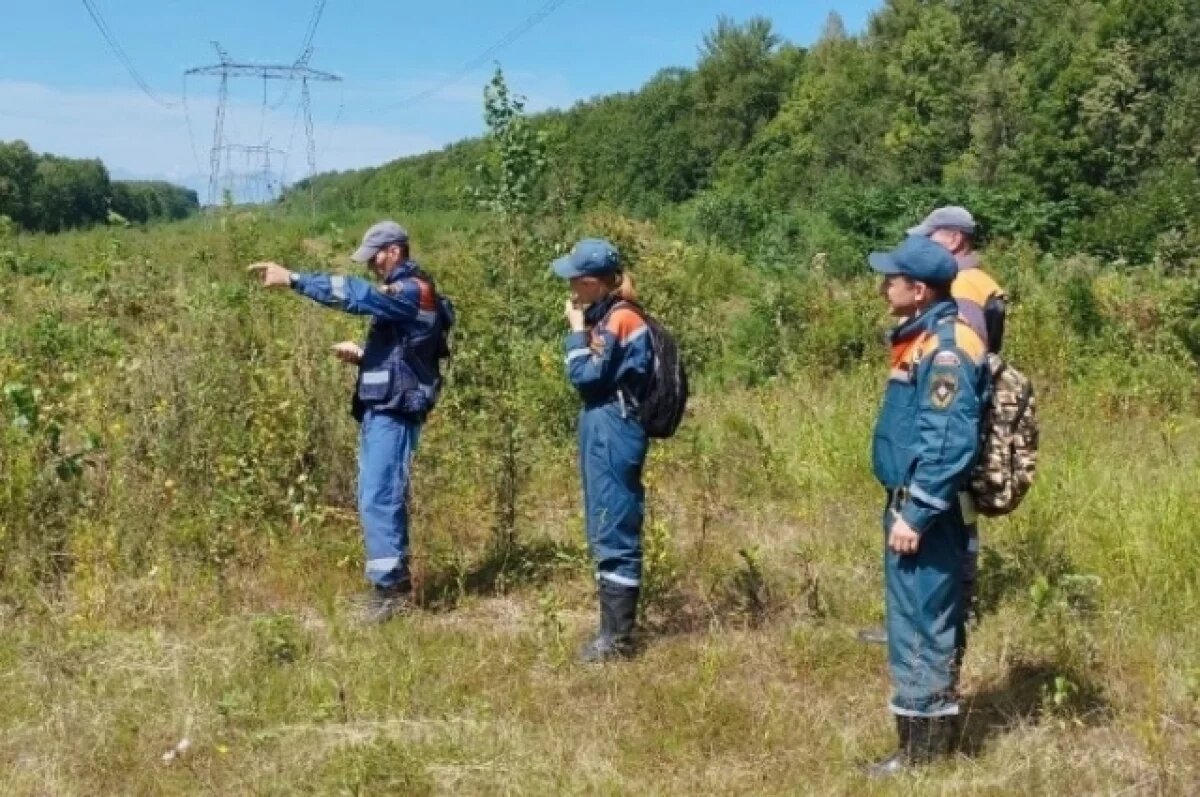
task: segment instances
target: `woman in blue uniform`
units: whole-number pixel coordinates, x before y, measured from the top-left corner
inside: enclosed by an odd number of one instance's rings
[[[598,662],[631,655],[642,568],[641,536],[644,512],[643,467],[648,448],[648,438],[637,417],[637,399],[643,395],[654,363],[649,328],[637,305],[632,282],[622,270],[619,252],[610,242],[600,239],[583,239],[569,253],[552,264],[556,275],[570,281],[571,297],[567,300],[565,313],[570,329],[565,343],[567,376],[584,401],[579,421],[579,457],[585,505],[587,541],[595,564],[600,608],[600,631],[583,648],[579,656],[586,662]]]

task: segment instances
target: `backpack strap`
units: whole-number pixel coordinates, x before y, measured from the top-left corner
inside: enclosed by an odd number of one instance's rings
[[[935,354],[940,351],[953,351],[957,346],[955,329],[960,317],[956,315],[952,315],[939,320],[935,325],[935,330],[938,341],[938,345],[934,352]]]
[[[644,320],[646,316],[645,312],[638,303],[623,299],[617,299],[609,308],[600,320],[597,325],[604,325],[614,313],[619,309],[623,308],[628,309],[636,313]]]
[[[637,314],[648,327],[647,315],[642,307],[636,302],[618,298],[609,308],[596,326],[606,325],[610,317],[619,309],[623,308],[628,309]],[[621,404],[623,417],[625,413],[625,408],[628,404],[636,413],[640,408],[641,400],[633,395],[633,391],[623,385],[618,384],[616,391],[618,400]]]

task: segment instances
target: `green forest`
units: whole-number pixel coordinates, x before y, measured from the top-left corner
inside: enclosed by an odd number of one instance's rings
[[[166,182],[152,181],[112,181],[104,165],[98,160],[73,159],[35,153],[22,141],[0,142],[0,214],[27,231],[53,232],[115,221],[144,222],[155,220],[180,220],[200,211],[196,192]]]
[[[695,67],[664,69],[637,92],[598,98],[535,117],[534,124],[552,152],[553,172],[544,189],[564,212],[603,206],[664,223],[693,240],[713,240],[751,254],[763,265],[785,265],[825,251],[836,269],[857,269],[862,250],[892,240],[929,208],[946,202],[969,206],[993,237],[1019,237],[1056,252],[1085,252],[1133,263],[1186,267],[1200,242],[1195,220],[1200,210],[1200,6],[1193,0],[890,0],[872,19],[863,35],[849,36],[836,14],[830,17],[819,42],[807,49],[783,41],[764,18],[740,24],[724,19],[704,38]],[[312,183],[321,209],[380,207],[415,210],[468,207],[470,185],[484,142],[474,140],[370,170],[318,176]]]

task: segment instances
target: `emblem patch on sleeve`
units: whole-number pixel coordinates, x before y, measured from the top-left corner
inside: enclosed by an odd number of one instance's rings
[[[931,405],[938,410],[945,410],[950,406],[958,392],[959,388],[957,375],[950,371],[937,371],[932,375],[929,395]]]
[[[958,367],[962,363],[957,354],[952,351],[941,351],[936,354],[933,363],[936,366]]]

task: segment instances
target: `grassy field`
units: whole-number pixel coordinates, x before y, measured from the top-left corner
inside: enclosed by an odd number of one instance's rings
[[[1156,337],[1178,283],[1007,255],[1001,267],[1023,296],[1011,335],[1015,354],[1039,377],[1044,421],[1042,468],[1030,499],[1012,518],[984,525],[983,617],[966,660],[964,754],[917,776],[882,785],[864,780],[856,767],[891,748],[884,650],[856,643],[854,630],[882,616],[880,496],[866,456],[880,378],[874,343],[835,364],[829,352],[858,336],[873,303],[870,286],[761,283],[740,259],[647,238],[646,231],[618,225],[609,232],[638,237],[648,296],[676,298],[691,285],[679,276],[741,269],[717,290],[687,297],[706,317],[693,322],[681,299],[663,314],[703,343],[702,387],[684,432],[651,455],[645,654],[627,664],[585,669],[572,656],[596,621],[556,336],[531,332],[521,384],[523,484],[516,544],[495,543],[495,421],[486,390],[460,373],[422,441],[414,487],[415,567],[423,609],[382,628],[357,627],[345,600],[361,587],[361,548],[353,504],[354,427],[344,408],[349,376],[324,351],[329,343],[359,334],[361,324],[284,297],[262,297],[241,275],[240,265],[270,253],[314,266],[333,263],[354,236],[327,225],[279,226],[246,216],[209,229],[188,225],[0,243],[0,371],[5,425],[0,437],[0,783],[4,794],[891,794],[1195,794],[1200,788],[1200,438],[1195,364]],[[483,294],[463,222],[429,218],[412,223],[419,251],[461,303]],[[468,326],[461,363],[485,363],[486,336]],[[754,356],[783,364],[771,374],[722,370]],[[790,347],[762,354],[760,321]],[[816,314],[793,323],[779,308],[795,304]]]

